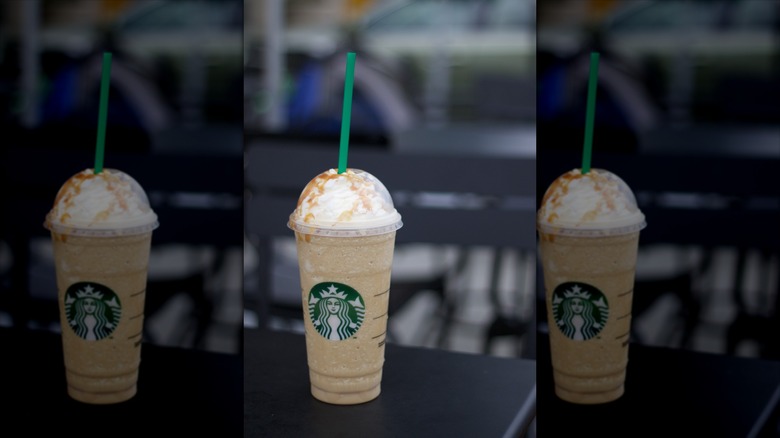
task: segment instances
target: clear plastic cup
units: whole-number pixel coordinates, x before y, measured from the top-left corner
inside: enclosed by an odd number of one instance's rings
[[[594,169],[585,176],[575,170],[562,175],[548,189],[538,215],[538,230],[546,296],[549,331],[556,394],[563,400],[581,404],[603,403],[615,400],[623,394],[628,358],[633,290],[640,230],[646,226],[643,214],[638,209],[634,195],[622,179],[604,170]]]
[[[299,200],[298,208],[291,214],[288,226],[295,232],[300,272],[308,362],[312,395],[317,399],[332,404],[357,404],[373,400],[380,394],[387,325],[392,263],[396,230],[402,226],[401,217],[394,208],[390,194],[381,182],[368,172],[350,168],[341,176],[332,169],[315,177],[304,190]],[[362,209],[356,203],[367,202]]]
[[[151,210],[147,197],[140,185],[128,175],[114,169],[106,169],[97,176],[89,169],[70,178],[59,191],[54,208],[47,216],[45,226],[50,230],[53,243],[68,394],[74,399],[91,404],[119,403],[136,395],[144,315],[144,304],[152,231],[158,226],[157,217]],[[122,215],[123,208],[134,214]]]

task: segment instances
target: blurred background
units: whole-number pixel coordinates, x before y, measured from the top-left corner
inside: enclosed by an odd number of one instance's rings
[[[590,52],[600,52],[600,60],[593,149],[593,165],[615,172],[633,188],[649,225],[642,233],[634,299],[633,340],[638,343],[741,356],[780,359],[780,344],[774,334],[780,329],[780,302],[778,298],[780,198],[774,177],[780,166],[780,2],[769,0],[702,1],[696,0],[643,1],[597,0],[584,1],[550,0],[538,5],[537,62],[538,88],[538,199],[554,178],[579,165],[584,135],[586,93]],[[538,292],[541,332],[547,332],[541,283]]]
[[[245,326],[304,331],[294,237],[285,224],[304,186],[317,174],[337,165],[346,57],[348,50],[357,52],[351,124],[349,166],[370,171],[389,188],[405,225],[398,233],[391,292],[389,342],[474,353],[516,357],[534,357],[534,237],[536,73],[535,32],[536,2],[532,0],[245,0],[244,115],[246,158]],[[510,229],[522,230],[515,235],[499,234]],[[463,223],[475,224],[464,230]]]
[[[335,165],[340,125],[345,53],[358,52],[350,143],[350,166],[364,168],[386,182],[407,225],[400,230],[394,270],[393,342],[505,356],[533,357],[535,314],[546,331],[535,257],[533,213],[548,183],[580,163],[589,52],[601,52],[593,165],[614,171],[633,187],[650,226],[642,233],[635,312],[635,342],[754,357],[778,358],[778,262],[780,203],[774,179],[780,157],[780,13],[777,1],[480,0],[183,0],[8,0],[0,8],[0,125],[7,138],[0,147],[4,211],[0,241],[0,325],[58,330],[50,245],[42,223],[60,183],[92,163],[102,51],[114,53],[105,164],[127,171],[145,187],[162,224],[155,235],[150,276],[150,342],[238,352],[243,326],[301,330],[296,255],[286,220],[302,187],[315,175]],[[443,225],[463,219],[494,225],[448,233]],[[501,240],[494,235],[504,221],[516,226],[518,236]]]
[[[153,237],[146,308],[145,341],[157,344],[235,353],[241,350],[242,173],[243,5],[241,1],[186,0],[180,1],[120,0],[9,0],[0,6],[0,128],[5,135],[0,151],[3,209],[0,237],[0,326],[59,331],[52,248],[42,223],[62,182],[94,163],[102,53],[113,54],[107,125],[105,166],[126,171],[143,185],[162,224]]]

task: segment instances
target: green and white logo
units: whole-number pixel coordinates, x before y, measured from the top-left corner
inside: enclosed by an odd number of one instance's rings
[[[361,296],[356,290],[344,284],[332,282],[316,284],[309,293],[308,306],[310,318],[317,332],[327,339],[336,341],[347,339],[354,335],[362,325],[365,317],[365,306]]]
[[[88,341],[94,341],[102,339],[112,334],[119,323],[121,315],[121,305],[118,296],[109,288],[100,284],[89,282],[79,282],[72,285],[67,289],[64,300],[65,314],[69,325],[79,337]]]
[[[560,329],[565,336],[573,340],[588,340],[598,335],[606,324],[609,313],[609,306],[605,295],[598,289],[588,284],[576,282],[567,282],[561,284],[554,290],[552,298],[552,311],[556,326]]]

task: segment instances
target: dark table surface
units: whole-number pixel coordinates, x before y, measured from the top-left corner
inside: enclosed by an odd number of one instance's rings
[[[438,350],[403,347],[391,344],[387,345],[381,395],[377,399],[361,405],[339,406],[319,402],[311,396],[304,335],[270,331],[245,330],[245,379],[244,423],[246,437],[457,437],[513,437],[526,428],[535,413],[535,361],[455,353]]]
[[[236,355],[163,347],[146,344],[142,345],[142,359],[136,396],[125,402],[112,405],[91,405],[75,401],[67,395],[61,340],[58,334],[46,331],[0,328],[0,395],[4,405],[0,413],[1,427],[0,436],[17,436],[5,432],[24,431],[23,436],[76,436],[80,433],[97,436],[124,437],[162,436],[170,432],[174,436],[203,436],[242,437],[242,361],[240,355]]]
[[[584,436],[612,437],[641,436],[759,437],[776,437],[780,410],[780,362],[636,345],[630,345],[625,394],[614,402],[598,405],[578,405],[563,401],[555,396],[548,337],[544,334],[538,338],[537,352],[538,370],[538,403],[537,430],[539,437],[572,436],[588,431]]]

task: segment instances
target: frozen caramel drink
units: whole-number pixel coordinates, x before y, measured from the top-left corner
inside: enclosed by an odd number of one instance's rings
[[[315,177],[304,189],[288,224],[296,236],[302,295],[308,362],[312,396],[324,402],[343,405],[364,403],[374,399],[380,394],[387,325],[391,272],[396,230],[402,226],[400,214],[395,209],[390,195],[382,183],[367,171],[348,169],[340,174],[332,169]]]
[[[101,404],[119,403],[135,396],[141,349],[147,274],[152,232],[158,225],[156,214],[151,209],[145,192],[133,178],[119,170],[103,169],[98,175],[90,168],[71,177],[59,190],[53,207],[46,218],[45,226],[51,231],[54,253],[68,395],[84,403]]]
[[[644,216],[638,208],[633,193],[623,180],[608,171],[596,169],[584,174],[577,168],[559,177],[546,191],[537,218],[546,300],[556,396],[566,401],[582,404],[605,403],[619,398],[624,392],[631,322],[631,311],[639,233],[646,226]]]

